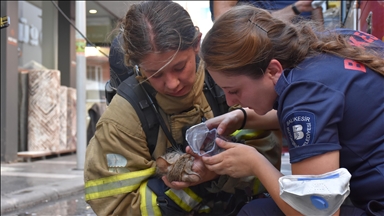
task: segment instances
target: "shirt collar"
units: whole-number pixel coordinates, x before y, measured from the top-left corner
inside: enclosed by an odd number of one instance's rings
[[[284,90],[289,84],[287,77],[289,73],[290,73],[292,69],[284,69],[284,70],[277,82],[275,86],[275,90],[278,96],[277,97],[275,102],[273,106],[273,109],[277,110],[278,106],[278,103],[280,96]]]

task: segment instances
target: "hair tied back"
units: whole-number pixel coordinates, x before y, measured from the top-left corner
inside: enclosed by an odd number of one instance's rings
[[[268,30],[267,32],[264,28],[257,24],[252,21],[250,20],[252,19],[248,19],[248,21],[256,26],[266,33],[268,34]]]

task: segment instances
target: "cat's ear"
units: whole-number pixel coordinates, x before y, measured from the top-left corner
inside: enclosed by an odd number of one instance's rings
[[[156,160],[157,167],[158,171],[160,171],[162,173],[166,173],[167,171],[167,169],[170,164],[162,157],[158,157]]]

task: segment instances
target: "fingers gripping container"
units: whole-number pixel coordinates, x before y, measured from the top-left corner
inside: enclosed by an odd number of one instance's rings
[[[205,123],[200,123],[189,128],[186,132],[186,139],[189,145],[193,151],[194,152],[200,156],[206,155],[210,155],[211,156],[219,153],[224,149],[222,149],[216,144],[215,139],[218,137],[224,140],[228,141],[227,139],[217,134],[217,132],[215,128],[211,130],[208,129]]]
[[[334,171],[319,175],[288,175],[279,178],[280,190],[280,197],[289,205],[304,215],[332,215],[337,211],[348,196],[350,192],[349,183],[351,175],[346,168],[340,168]]]

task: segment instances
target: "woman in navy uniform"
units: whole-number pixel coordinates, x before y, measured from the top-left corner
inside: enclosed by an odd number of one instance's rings
[[[219,86],[224,89],[228,105],[237,103],[250,108],[262,115],[273,109],[277,110],[280,126],[289,143],[290,160],[293,175],[318,175],[345,168],[351,173],[349,198],[351,205],[342,205],[335,213],[343,215],[384,214],[384,57],[384,43],[373,36],[363,32],[344,29],[322,32],[313,29],[310,22],[291,24],[273,17],[268,11],[250,6],[235,6],[217,20],[204,39],[200,53],[202,59],[206,64],[206,68]],[[241,214],[256,215],[283,215],[300,214],[280,197],[279,180],[283,175],[255,150],[243,145],[217,139],[218,145],[228,150],[212,157],[202,157],[209,169],[221,174],[227,174],[233,177],[256,175],[266,187],[272,198],[254,200],[243,208]],[[240,124],[244,119],[224,119],[220,117],[206,121],[209,128],[218,127],[219,134],[231,133],[227,126]],[[252,128],[252,120],[247,120],[244,128]]]

